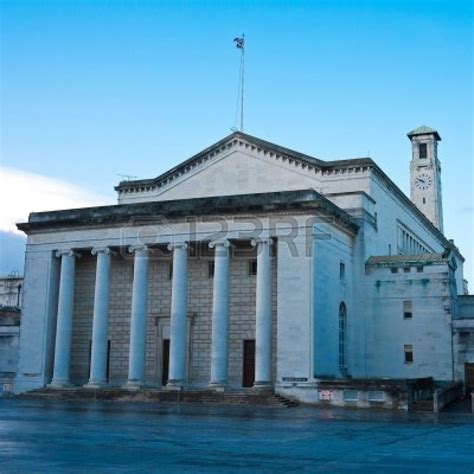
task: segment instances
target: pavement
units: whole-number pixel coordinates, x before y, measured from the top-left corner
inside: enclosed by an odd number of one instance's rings
[[[310,407],[278,408],[216,406],[138,403],[0,399],[0,473],[33,472],[37,473],[82,472],[232,473],[237,472],[318,472],[409,473],[415,472],[474,473],[474,416],[454,413],[413,413],[379,410],[322,409]]]

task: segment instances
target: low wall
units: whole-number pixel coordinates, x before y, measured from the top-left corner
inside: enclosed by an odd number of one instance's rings
[[[0,395],[11,392],[12,388],[13,380],[16,374],[18,362],[19,352],[20,313],[18,309],[4,308],[0,308]]]
[[[433,379],[429,378],[421,379],[393,380],[372,379],[368,380],[362,379],[355,380],[349,379],[339,380],[320,380],[310,385],[302,386],[287,384],[281,384],[276,387],[276,392],[283,396],[300,402],[322,406],[366,408],[379,408],[408,410],[413,402],[431,397],[434,389]]]

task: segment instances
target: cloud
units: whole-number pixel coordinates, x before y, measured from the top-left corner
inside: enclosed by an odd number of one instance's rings
[[[55,179],[14,168],[1,166],[0,171],[0,201],[2,205],[2,210],[0,214],[0,231],[20,233],[16,228],[15,223],[27,221],[29,213],[33,212],[111,204],[110,197],[94,193],[88,190],[65,181]]]
[[[16,273],[20,275],[23,273],[24,260],[26,236],[11,232],[4,232],[0,230],[0,277],[10,275],[8,274]]]

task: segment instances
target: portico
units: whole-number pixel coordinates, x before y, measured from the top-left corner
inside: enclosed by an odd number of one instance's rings
[[[43,386],[49,384],[59,388],[72,385],[95,389],[108,386],[136,390],[146,387],[179,390],[189,388],[223,390],[240,388],[271,389],[288,377],[296,378],[306,385],[313,383],[314,333],[303,321],[312,321],[315,309],[311,287],[315,272],[315,245],[313,227],[316,216],[330,216],[334,231],[349,242],[357,227],[349,216],[313,190],[281,193],[184,200],[45,213],[33,215],[24,227],[30,234],[30,259],[38,259],[37,269],[43,271],[44,278],[25,283],[31,286],[41,282],[44,286],[29,293],[37,304],[29,309],[30,317],[45,318],[41,366],[34,371],[24,366],[22,383],[33,385],[30,374],[40,374],[34,383]],[[41,313],[41,305],[49,308],[47,313]],[[292,356],[281,359],[284,353]]]
[[[195,382],[204,383],[202,375],[194,374],[196,366],[192,360],[194,354],[206,352],[210,354],[206,385],[217,390],[239,385],[236,375],[237,355],[230,354],[231,348],[247,339],[256,340],[255,369],[257,387],[271,387],[273,382],[272,369],[272,259],[270,251],[271,238],[252,241],[219,239],[211,242],[171,242],[165,246],[139,245],[124,247],[105,246],[92,249],[79,249],[57,252],[57,258],[61,260],[61,270],[59,274],[59,298],[52,386],[60,387],[80,383],[77,369],[71,374],[71,349],[75,354],[72,361],[73,367],[78,357],[84,358],[84,351],[79,351],[79,343],[85,348],[84,339],[90,338],[90,359],[87,388],[98,388],[121,381],[119,377],[113,377],[114,369],[108,376],[107,367],[110,363],[110,354],[127,352],[128,368],[125,388],[138,389],[147,385],[162,385],[156,376],[157,368],[151,368],[162,343],[148,334],[149,320],[156,323],[156,313],[163,314],[161,308],[155,311],[160,283],[170,302],[161,305],[169,310],[169,357],[167,389],[181,389]],[[188,293],[189,272],[193,277],[198,268],[201,274],[207,273],[205,285],[197,288],[196,282],[192,282],[189,293],[203,293],[203,288],[207,287],[206,296],[200,299],[211,299],[210,338],[202,338],[206,324],[204,311],[194,311],[195,317],[191,328],[188,323],[189,308]],[[123,324],[129,320],[129,338],[128,351],[110,334],[109,327],[110,314],[116,322],[113,312],[118,298],[129,307],[130,317],[123,317]],[[245,318],[246,322],[236,327],[247,325],[246,338],[239,341],[231,340],[231,325],[236,325],[237,321],[231,321],[231,295],[234,310],[239,307],[241,297],[253,299]],[[93,292],[92,324],[87,334],[83,334],[79,320],[86,315],[78,308],[74,309],[74,301],[90,297]],[[126,292],[130,303],[125,302],[125,295],[117,295],[113,281],[122,276],[124,263],[133,269],[130,295]],[[76,276],[82,281],[84,272],[92,273],[95,266],[95,278],[93,288],[74,290]],[[247,289],[243,289],[241,283],[234,286],[230,267],[247,280]],[[208,249],[203,255],[196,255],[198,248]],[[169,255],[163,256],[163,247],[169,251]],[[111,310],[110,300],[112,292],[114,303]],[[191,349],[191,361],[186,357]],[[108,342],[112,348],[108,354]],[[233,375],[229,381],[229,370]],[[84,367],[80,372],[84,376]]]
[[[250,386],[267,389],[274,386],[278,379],[277,350],[301,354],[297,372],[309,382],[311,377],[312,334],[308,329],[298,327],[307,342],[293,347],[277,343],[279,326],[295,332],[296,318],[306,318],[313,302],[308,287],[313,256],[307,253],[307,239],[313,238],[307,227],[319,212],[327,213],[332,205],[314,192],[302,191],[276,195],[270,212],[262,212],[257,222],[239,216],[249,204],[254,209],[263,209],[270,198],[267,194],[228,198],[223,204],[220,218],[204,215],[190,222],[183,218],[196,204],[197,200],[108,207],[108,213],[116,213],[116,223],[94,227],[93,219],[103,222],[98,208],[92,219],[89,209],[77,210],[68,223],[66,214],[52,213],[48,225],[59,230],[37,237],[44,260],[48,290],[42,297],[50,298],[52,305],[47,317],[52,339],[43,351],[54,356],[49,375],[47,365],[43,367],[46,383],[54,386],[83,385],[87,388],[98,388],[109,385],[137,389],[147,386],[178,390],[187,387],[221,390]],[[129,224],[128,214],[134,206],[153,215],[145,225]],[[296,276],[302,277],[301,269],[305,269],[304,283],[290,296],[285,288]],[[354,228],[347,215],[338,212],[342,227]],[[281,216],[280,206],[286,210],[291,206],[296,217]],[[296,232],[301,234],[289,244],[287,236]],[[81,227],[82,218],[90,223],[86,232]],[[293,376],[296,370],[282,366],[284,371]],[[64,240],[74,244],[65,249]],[[294,298],[290,312],[287,302]],[[299,249],[293,254],[295,241]],[[158,209],[161,215],[158,220],[155,216]]]

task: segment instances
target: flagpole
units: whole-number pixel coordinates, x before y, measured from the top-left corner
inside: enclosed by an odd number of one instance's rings
[[[241,132],[243,132],[244,126],[244,83],[245,63],[245,59],[244,55],[245,49],[245,34],[242,34],[243,43],[241,58],[241,68],[242,72],[241,83],[241,113],[240,128]]]
[[[240,99],[240,130],[242,133],[244,126],[244,85],[245,63],[245,34],[242,34],[242,37],[237,37],[233,40],[235,44],[236,48],[241,50],[241,57],[239,75],[239,83],[236,108],[235,112],[235,116],[234,129],[237,129],[238,122],[239,102]]]

